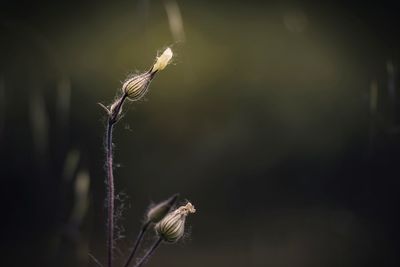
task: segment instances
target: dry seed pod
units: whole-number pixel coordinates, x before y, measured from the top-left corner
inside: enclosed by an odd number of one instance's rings
[[[190,213],[194,213],[196,211],[193,205],[189,202],[184,206],[182,206],[166,215],[160,222],[156,224],[155,229],[159,236],[166,242],[173,243],[177,241],[182,237],[184,233],[185,223],[186,216]]]
[[[149,85],[154,75],[150,72],[147,72],[142,74],[136,75],[126,80],[123,85],[122,88],[123,93],[127,95],[128,99],[132,101],[136,101],[140,99],[147,93]]]

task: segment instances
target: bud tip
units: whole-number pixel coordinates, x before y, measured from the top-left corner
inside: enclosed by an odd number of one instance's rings
[[[168,47],[161,55],[162,56],[157,57],[156,63],[154,65],[152,69],[152,72],[156,72],[157,71],[162,70],[168,65],[171,60],[173,56],[173,54],[172,50]]]

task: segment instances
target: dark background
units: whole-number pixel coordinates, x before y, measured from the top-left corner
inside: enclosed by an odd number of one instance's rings
[[[184,31],[170,26],[165,7],[176,3],[171,1],[2,1],[0,5],[0,109],[1,197],[0,266],[97,266],[86,256],[90,253],[105,263],[105,179],[103,142],[105,115],[97,103],[110,104],[128,73],[149,68],[157,54],[169,45],[175,52],[174,62],[156,77],[145,100],[125,105],[125,118],[119,122],[115,135],[116,184],[122,213],[119,217],[117,262],[122,261],[132,243],[148,205],[178,192],[196,206],[198,212],[187,219],[188,234],[178,245],[162,245],[147,266],[325,266],[398,266],[400,262],[398,224],[400,139],[399,78],[400,47],[398,25],[399,8],[389,1],[350,3],[344,1],[311,3],[295,1],[178,1]],[[149,234],[146,245],[154,238]]]

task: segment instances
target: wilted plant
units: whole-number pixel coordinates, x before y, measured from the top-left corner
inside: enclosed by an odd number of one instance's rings
[[[107,267],[113,267],[114,237],[114,221],[115,213],[114,209],[115,199],[115,195],[113,165],[113,133],[114,125],[121,119],[122,109],[125,100],[136,101],[142,99],[147,92],[150,84],[158,71],[163,70],[170,62],[173,56],[172,50],[168,47],[156,60],[152,67],[146,72],[128,77],[124,82],[122,86],[121,91],[114,102],[108,107],[100,104],[106,111],[108,116],[105,140],[107,180],[106,178],[107,187]],[[124,266],[128,267],[132,260],[139,246],[148,227],[153,223],[157,223],[156,227],[159,238],[157,242],[148,250],[144,257],[140,260],[136,266],[143,265],[162,241],[170,242],[172,239],[178,240],[183,234],[185,217],[190,213],[195,211],[193,206],[189,203],[173,212],[169,213],[178,198],[177,194],[151,208],[150,208],[146,216],[146,220],[141,229],[137,237],[132,250]],[[171,227],[169,226],[173,221],[177,221]],[[170,218],[168,222],[164,222],[166,218]],[[175,235],[174,239],[171,235]]]

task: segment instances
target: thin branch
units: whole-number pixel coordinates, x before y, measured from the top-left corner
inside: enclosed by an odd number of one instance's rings
[[[125,264],[124,267],[128,267],[130,264],[140,244],[143,239],[143,237],[146,231],[151,223],[149,220],[148,222],[143,225],[140,232],[139,233],[137,237],[133,248],[132,251]]]
[[[88,253],[89,258],[100,267],[104,267],[103,266],[95,257],[95,256],[90,253]]]
[[[140,267],[145,263],[147,262],[154,252],[158,247],[161,243],[162,242],[162,238],[160,237],[146,253],[135,266],[136,267]]]
[[[128,95],[124,94],[114,103],[110,109],[106,133],[106,157],[107,179],[107,197],[108,201],[107,228],[107,253],[108,257],[107,264],[108,267],[112,267],[113,265],[114,236],[114,213],[115,191],[114,186],[113,163],[113,148],[112,139],[114,124],[118,121],[122,106],[127,96]]]
[[[107,241],[108,267],[112,267],[113,255],[114,228],[114,194],[115,196],[114,187],[113,167],[112,144],[112,139],[113,125],[109,120],[107,128],[107,159],[107,190],[108,207],[107,230]]]

